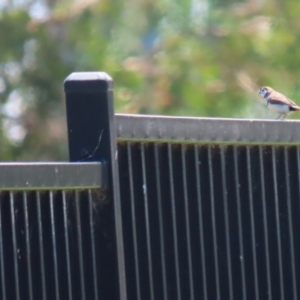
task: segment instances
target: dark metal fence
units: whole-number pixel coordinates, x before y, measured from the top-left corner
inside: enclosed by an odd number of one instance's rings
[[[113,224],[110,216],[106,216],[111,209],[107,198],[107,182],[104,165],[99,163],[81,163],[76,165],[66,164],[1,164],[0,169],[1,186],[0,199],[0,261],[1,299],[98,299],[98,295],[116,295],[115,288],[111,283],[116,274],[112,270],[105,275],[102,268],[116,268],[114,255],[108,245],[113,242],[113,233],[108,231]]]
[[[70,157],[72,163],[56,164],[0,164],[0,299],[116,299],[141,300],[174,299],[297,299],[300,292],[300,174],[300,123],[295,121],[234,120],[118,115],[114,119],[111,80],[105,73],[74,73],[65,81]]]
[[[117,162],[115,158],[116,142],[113,125],[113,110],[111,80],[105,73],[92,73],[77,77],[76,73],[67,78],[65,84],[69,141],[70,163],[44,164],[0,164],[0,299],[79,299],[126,299],[120,206]]]
[[[300,167],[298,122],[224,120],[131,116],[117,116],[118,145],[126,266],[128,299],[296,299],[299,294],[300,258],[300,213],[299,176]]]

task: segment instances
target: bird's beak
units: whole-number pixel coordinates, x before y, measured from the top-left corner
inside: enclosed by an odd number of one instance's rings
[[[259,89],[257,93],[260,94],[261,89],[260,91]]]

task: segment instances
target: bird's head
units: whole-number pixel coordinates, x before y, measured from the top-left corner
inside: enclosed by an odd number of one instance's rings
[[[262,87],[258,92],[259,96],[260,95],[264,98],[268,98],[271,93],[273,90],[272,88],[268,87]]]

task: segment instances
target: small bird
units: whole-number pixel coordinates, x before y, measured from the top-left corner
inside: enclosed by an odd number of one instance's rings
[[[274,112],[279,114],[277,118],[275,119],[280,119],[281,117],[282,121],[290,112],[300,110],[300,107],[295,103],[291,100],[282,94],[276,91],[270,87],[262,87],[258,92],[258,94],[262,96],[264,99],[268,109]]]

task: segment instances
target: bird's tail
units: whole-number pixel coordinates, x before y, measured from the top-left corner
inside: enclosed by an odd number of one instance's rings
[[[296,111],[300,110],[300,107],[296,105],[290,107],[290,111]]]

